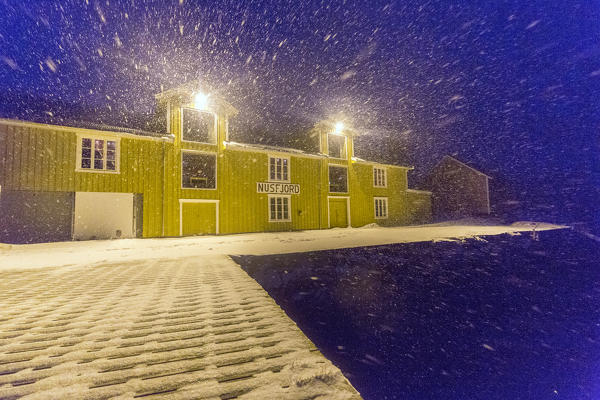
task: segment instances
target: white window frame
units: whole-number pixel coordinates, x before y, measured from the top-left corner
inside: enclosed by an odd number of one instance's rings
[[[387,169],[383,167],[373,166],[373,185],[374,187],[383,188],[387,188]],[[382,184],[379,184],[379,179],[380,175],[378,175],[376,171],[381,171]]]
[[[217,163],[218,156],[216,152],[203,151],[187,149],[182,149],[180,156],[180,185],[181,189],[186,190],[217,190],[218,184],[218,161]],[[215,160],[215,188],[203,188],[183,187],[183,153],[207,154],[214,156]]]
[[[268,222],[292,222],[291,201],[291,195],[270,194],[267,196],[268,200],[267,204],[268,210]],[[271,213],[271,199],[276,199],[279,198],[283,198],[287,199],[288,211],[288,219],[274,219]],[[282,204],[282,217],[283,215],[283,202]]]
[[[327,154],[330,158],[334,159],[343,160],[347,159],[348,155],[348,137],[345,135],[340,135],[331,133],[327,133]],[[335,157],[331,155],[331,152],[329,146],[329,136],[342,137],[344,138],[344,149],[345,157]]]
[[[96,173],[119,174],[120,172],[120,166],[121,144],[119,136],[89,134],[77,134],[77,142],[76,165],[75,171],[80,172]],[[104,156],[103,161],[104,169],[94,169],[94,150],[95,140],[104,140],[104,146],[103,152]],[[91,168],[81,168],[82,156],[82,139],[90,139],[92,142],[91,153]],[[116,143],[115,156],[115,170],[106,170],[107,141],[113,141]]]
[[[213,112],[205,110],[201,110],[191,107],[180,107],[179,112],[180,110],[181,132],[181,142],[186,143],[196,143],[212,145],[218,145],[218,127],[217,114]],[[184,139],[184,109],[192,110],[192,111],[204,113],[209,114],[213,116],[214,126],[213,125],[214,133],[214,142],[207,142],[188,140]]]
[[[328,164],[328,169],[327,167],[328,173],[328,193],[349,193],[349,184],[348,179],[349,181],[348,172],[348,167],[344,165],[332,164]],[[333,192],[331,191],[330,178],[330,167],[334,166],[333,167],[345,168],[346,170],[346,191],[342,192]]]
[[[291,179],[290,172],[290,157],[287,157],[269,154],[268,157],[267,169],[267,173],[268,181],[271,182],[279,182],[290,183]],[[271,160],[272,159],[276,159],[274,160],[280,159],[282,163],[282,169],[281,174],[283,178],[283,159],[287,160],[287,179],[285,180],[281,179],[281,180],[275,178],[275,179],[271,178],[270,170]],[[276,170],[276,174],[277,176],[277,172]]]
[[[373,208],[374,206],[373,212],[374,210],[374,218],[377,219],[387,219],[389,215],[389,206],[388,197],[374,197]],[[385,204],[385,215],[382,215],[378,216],[377,213],[377,202],[380,200],[381,204]]]

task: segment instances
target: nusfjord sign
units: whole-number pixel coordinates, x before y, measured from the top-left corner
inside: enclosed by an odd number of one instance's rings
[[[298,184],[279,183],[257,182],[257,193],[278,194],[300,194],[300,185]]]

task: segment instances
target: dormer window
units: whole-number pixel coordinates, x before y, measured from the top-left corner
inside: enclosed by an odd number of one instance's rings
[[[328,146],[328,153],[330,157],[344,159],[347,157],[346,152],[346,136],[333,134],[327,134]]]
[[[216,144],[216,119],[213,113],[192,108],[182,108],[182,140],[185,141],[212,144]]]

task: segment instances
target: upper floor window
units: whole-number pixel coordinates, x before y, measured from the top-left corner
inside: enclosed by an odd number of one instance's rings
[[[78,146],[78,151],[77,170],[104,172],[119,172],[119,142],[117,138],[104,138],[88,136],[89,137],[79,137]]]
[[[374,199],[374,204],[375,218],[378,219],[384,219],[388,217],[388,198],[377,197],[375,198]]]
[[[216,120],[215,115],[209,112],[199,110],[190,108],[182,108],[182,140],[187,141],[212,144],[216,144]]]
[[[346,157],[346,137],[342,135],[329,134],[327,135],[328,145],[328,153],[330,157],[345,159]]]
[[[376,187],[383,187],[383,188],[387,187],[387,178],[386,169],[384,168],[373,167],[373,185]]]
[[[289,182],[289,158],[275,157],[269,156],[269,181],[280,181]]]
[[[347,177],[347,169],[346,167],[330,165],[329,168],[329,191],[337,193],[344,193],[348,192]]]
[[[182,151],[181,155],[182,163],[182,188],[209,189],[216,189],[216,154],[210,153],[206,153]]]

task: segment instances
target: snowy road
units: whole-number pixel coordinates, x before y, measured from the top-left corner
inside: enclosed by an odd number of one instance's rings
[[[546,230],[564,228],[556,225],[541,223],[517,223],[510,225],[479,225],[464,223],[458,223],[392,227],[372,227],[285,232],[237,234],[231,235],[152,239],[132,239],[47,243],[24,245],[0,245],[0,270],[7,269],[37,268],[53,266],[66,266],[89,265],[99,263],[132,261],[148,259],[168,259],[184,257],[210,257],[222,255],[265,255],[315,251],[414,242],[452,240],[488,235]]]
[[[23,397],[34,399],[61,398],[81,398],[98,399],[116,396],[120,398],[151,397],[219,399],[240,398],[302,398],[355,399],[360,398],[338,369],[322,356],[315,347],[257,283],[226,256],[209,257],[113,263],[65,268],[17,269],[0,271],[0,399]]]
[[[434,225],[416,227],[343,229],[297,232],[261,233],[224,236],[51,243],[28,245],[0,245],[0,398],[67,398],[150,397],[225,399],[303,399],[307,398],[352,399],[361,398],[337,368],[324,357],[260,286],[226,255],[237,254],[277,254],[407,242],[441,240],[530,231],[531,223],[510,226]],[[552,225],[537,225],[538,230],[560,228]]]

